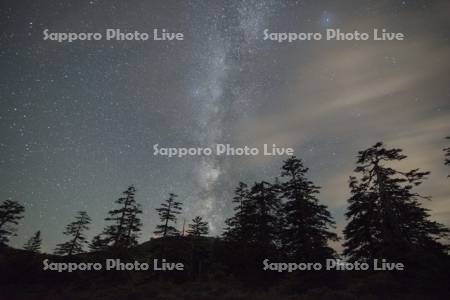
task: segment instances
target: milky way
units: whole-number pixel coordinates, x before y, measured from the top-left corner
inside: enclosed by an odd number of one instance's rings
[[[233,90],[239,88],[239,93],[247,93],[249,87],[240,87],[232,82],[232,78],[237,77],[241,69],[241,56],[256,52],[254,44],[257,40],[257,36],[269,12],[270,3],[259,1],[250,1],[243,3],[233,4],[228,8],[219,7],[210,19],[210,28],[205,30],[207,35],[203,37],[204,49],[199,49],[202,54],[198,62],[202,67],[202,76],[197,77],[193,85],[192,97],[197,113],[196,119],[198,123],[197,132],[194,133],[198,139],[198,145],[204,145],[210,147],[223,142],[227,128],[226,119],[227,114],[237,113],[245,114],[246,110],[242,102],[250,106],[253,99],[240,97],[238,93],[233,94]],[[193,203],[192,211],[209,218],[211,230],[217,233],[217,226],[222,226],[223,219],[222,214],[214,188],[219,178],[229,176],[226,172],[226,167],[214,156],[202,157],[195,170],[198,187],[198,201]],[[239,112],[232,111],[233,103],[241,102],[237,104],[240,108]]]

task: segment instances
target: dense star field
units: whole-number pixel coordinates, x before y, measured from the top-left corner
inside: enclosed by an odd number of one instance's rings
[[[107,213],[130,184],[136,187],[136,201],[143,206],[141,243],[151,238],[159,219],[155,210],[171,192],[184,204],[177,227],[199,215],[209,222],[210,235],[222,234],[225,219],[231,216],[233,191],[240,181],[273,180],[287,156],[209,156],[169,157],[153,155],[155,144],[165,147],[213,147],[216,143],[263,148],[264,144],[291,147],[310,169],[307,176],[322,189],[318,197],[329,209],[336,222],[339,236],[346,223],[344,215],[349,195],[348,180],[355,166],[357,152],[382,140],[388,147],[402,148],[408,157],[399,165],[400,169],[420,168],[432,172],[417,190],[433,199],[423,205],[431,209],[432,219],[450,226],[450,184],[442,150],[450,144],[444,137],[450,135],[449,39],[450,23],[448,1],[269,1],[134,1],[2,1],[0,9],[0,200],[12,199],[25,205],[25,216],[11,245],[19,248],[39,229],[42,233],[42,251],[51,252],[63,239],[64,226],[80,210],[86,210],[92,219],[89,239],[103,230]],[[323,32],[328,28],[339,28],[344,31],[372,32],[374,27],[405,34],[404,41],[305,41],[285,43],[263,39],[265,28],[272,32]],[[176,41],[77,41],[65,43],[43,39],[43,32],[105,32],[107,28],[153,33],[154,28],[183,33],[185,39]],[[332,246],[341,251],[341,241]]]

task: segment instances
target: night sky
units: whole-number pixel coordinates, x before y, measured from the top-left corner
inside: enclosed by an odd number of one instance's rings
[[[25,206],[26,213],[11,244],[19,248],[37,229],[42,231],[44,251],[52,251],[55,245],[65,240],[62,232],[78,210],[86,210],[93,219],[89,237],[98,234],[104,228],[107,211],[114,207],[113,203],[131,183],[137,187],[137,200],[144,207],[142,241],[149,240],[158,221],[155,208],[173,191],[184,204],[184,213],[178,225],[198,214],[210,221],[211,235],[219,235],[224,227],[223,220],[232,214],[231,195],[239,181],[271,180],[278,175],[284,157],[196,157],[170,158],[153,155],[153,145],[172,147],[206,147],[219,143],[262,147],[264,143],[294,148],[295,155],[303,159],[315,184],[323,187],[319,199],[328,206],[336,220],[338,234],[345,224],[344,214],[348,195],[348,176],[352,174],[357,152],[381,140],[389,146],[403,148],[408,158],[399,167],[403,169],[418,168],[431,171],[429,178],[418,190],[434,198],[424,206],[432,208],[432,218],[450,226],[450,184],[442,150],[449,143],[444,138],[450,134],[450,2],[441,1],[118,1],[9,1],[2,1],[0,9],[0,198],[17,200]],[[310,41],[283,43],[262,40],[265,28],[273,32],[323,32],[327,27],[370,32],[376,27],[404,33],[405,41]],[[43,30],[54,32],[103,32],[108,28],[151,33],[155,28],[184,33],[184,41],[80,41],[60,43],[43,39]]]

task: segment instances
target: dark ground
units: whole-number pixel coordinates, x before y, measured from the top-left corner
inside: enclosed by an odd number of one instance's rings
[[[43,254],[38,254],[11,248],[0,249],[0,300],[10,300],[21,299],[25,300],[52,299],[76,300],[93,299],[187,299],[198,300],[221,299],[227,300],[250,299],[260,300],[271,299],[283,300],[292,299],[450,299],[450,275],[447,261],[433,263],[429,261],[424,266],[434,266],[427,269],[418,267],[414,270],[399,273],[387,272],[327,272],[279,274],[260,271],[261,267],[253,269],[239,264],[239,257],[230,261],[225,258],[233,252],[215,238],[207,241],[208,255],[199,259],[193,258],[192,252],[186,251],[192,243],[187,238],[163,242],[157,240],[153,240],[123,252],[100,252],[77,255],[69,258]],[[53,271],[43,271],[43,260],[79,262],[96,261],[103,262],[105,258],[114,258],[119,257],[123,260],[149,261],[155,257],[159,257],[158,253],[166,253],[167,261],[184,261],[187,271],[179,272],[130,271],[108,271],[61,273]],[[236,249],[242,259],[251,265],[251,261],[242,249]]]

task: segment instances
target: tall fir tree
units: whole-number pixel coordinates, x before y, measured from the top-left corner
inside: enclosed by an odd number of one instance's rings
[[[420,172],[418,168],[407,172],[397,171],[386,164],[398,162],[406,158],[401,149],[386,149],[381,142],[359,153],[355,171],[360,177],[350,176],[351,197],[348,201],[350,205],[346,214],[349,222],[344,230],[346,241],[344,245],[344,253],[352,260],[367,260],[377,258],[381,258],[401,260],[412,256],[416,253],[443,254],[448,248],[440,243],[439,239],[448,236],[449,230],[442,225],[429,219],[429,211],[421,206],[420,199],[429,199],[413,191],[413,187],[421,184],[429,172]]]
[[[331,216],[326,206],[319,203],[316,195],[319,193],[319,188],[306,178],[308,168],[304,167],[303,162],[294,156],[283,162],[281,177],[288,180],[281,184],[281,193],[284,201],[283,206],[284,223],[281,235],[283,249],[288,257],[297,260],[303,260],[312,261],[315,259],[324,259],[334,256],[334,251],[328,246],[328,242],[338,240],[338,236],[329,229],[335,226]]]
[[[156,229],[154,233],[163,237],[170,236],[174,236],[179,235],[179,231],[173,226],[169,223],[176,223],[177,219],[177,215],[181,213],[182,207],[182,203],[175,200],[178,196],[176,194],[170,193],[168,198],[165,202],[161,204],[161,207],[156,209],[160,218],[161,224],[157,225]]]
[[[234,190],[235,195],[232,201],[235,204],[234,211],[235,212],[233,216],[225,220],[226,227],[223,234],[225,240],[238,242],[241,241],[246,240],[250,237],[251,231],[251,217],[250,217],[254,210],[251,202],[249,198],[249,190],[248,185],[240,181],[238,187]]]
[[[25,209],[21,204],[16,201],[10,200],[4,200],[0,205],[0,247],[4,246],[8,243],[11,236],[15,236],[16,229],[15,229],[14,225],[17,225],[19,221],[23,218],[23,214]]]
[[[249,241],[251,244],[256,245],[265,251],[271,251],[279,247],[280,241],[281,224],[280,220],[281,202],[278,196],[278,186],[264,181],[260,182],[255,182],[251,188],[249,194],[249,199],[250,201],[248,209],[253,212],[248,216],[250,217],[249,224],[252,228]]]
[[[250,187],[241,182],[235,192],[235,196],[232,201],[236,204],[234,216],[226,220],[226,227],[223,235],[227,254],[225,258],[225,262],[234,273],[242,280],[254,282],[267,282],[271,276],[266,272],[262,271],[260,264],[265,259],[274,260],[281,258],[280,247],[280,234],[282,226],[281,209],[281,204],[279,194],[279,185],[263,181],[261,182],[256,182]]]
[[[25,250],[33,252],[39,253],[41,249],[42,240],[40,231],[37,231],[27,242],[23,247]]]
[[[65,229],[64,234],[72,238],[68,241],[57,245],[55,252],[55,254],[62,255],[71,255],[80,253],[84,252],[83,246],[88,243],[85,236],[85,231],[89,229],[89,225],[91,221],[90,217],[88,216],[87,212],[83,211],[79,211],[73,222],[67,225]]]
[[[187,231],[188,235],[194,237],[200,237],[208,234],[209,232],[208,223],[205,221],[203,221],[203,217],[197,216],[196,217],[192,219],[192,223],[188,225],[189,229]]]
[[[139,216],[142,212],[140,205],[136,202],[135,197],[136,190],[133,186],[129,186],[127,190],[122,193],[125,195],[114,202],[120,207],[109,211],[109,217],[105,218],[106,221],[109,221],[113,223],[107,227],[102,234],[102,240],[97,241],[104,245],[115,248],[128,248],[137,244],[137,239],[141,230],[142,224]]]
[[[259,247],[263,250],[278,248],[279,242],[279,234],[281,229],[280,216],[279,216],[281,205],[278,195],[277,186],[264,181],[262,182],[257,182],[250,188],[244,183],[240,182],[238,187],[235,191],[235,196],[232,201],[236,204],[234,216],[225,221],[227,226],[223,235],[226,240]]]
[[[142,224],[141,220],[138,215],[142,213],[142,208],[140,204],[136,204],[133,208],[133,212],[129,214],[129,215],[126,221],[126,232],[124,238],[124,242],[127,247],[134,246],[138,245],[138,240],[142,226]]]

